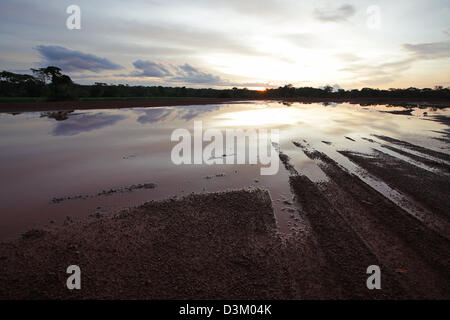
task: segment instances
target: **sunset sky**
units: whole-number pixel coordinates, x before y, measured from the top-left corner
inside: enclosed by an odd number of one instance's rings
[[[450,0],[412,1],[341,1],[244,0],[159,0],[155,1],[129,0],[88,1],[82,0],[63,1],[0,0],[0,69],[16,72],[28,72],[29,68],[50,65],[59,66],[77,82],[86,84],[97,82],[196,87],[243,87],[256,88],[275,87],[289,83],[298,86],[313,86],[336,85],[346,89],[368,87],[382,88],[450,86]],[[70,30],[66,27],[67,7],[74,4],[81,8],[81,30]]]

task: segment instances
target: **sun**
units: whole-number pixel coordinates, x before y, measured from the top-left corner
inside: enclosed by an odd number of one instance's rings
[[[265,87],[248,87],[249,90],[260,91],[258,92],[263,92],[267,91],[267,88]]]

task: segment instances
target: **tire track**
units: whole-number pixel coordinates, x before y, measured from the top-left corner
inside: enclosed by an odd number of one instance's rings
[[[329,182],[322,183],[319,187],[329,202],[360,237],[381,262],[385,266],[392,272],[388,275],[393,277],[408,295],[414,298],[441,298],[450,296],[450,290],[447,277],[450,259],[449,254],[450,242],[431,230],[363,182],[357,177],[343,170],[332,160],[322,153],[316,151],[307,155],[313,158],[319,158],[322,164],[318,164],[326,174],[331,178]]]

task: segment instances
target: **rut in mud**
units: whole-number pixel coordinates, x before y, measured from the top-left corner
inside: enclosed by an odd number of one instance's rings
[[[291,187],[297,199],[300,214],[305,216],[311,225],[312,235],[317,241],[331,273],[327,278],[339,277],[338,283],[342,284],[340,295],[345,297],[350,291],[353,296],[370,296],[365,289],[357,286],[362,282],[355,275],[360,275],[363,268],[371,264],[378,264],[383,271],[383,279],[384,291],[397,298],[445,298],[450,296],[450,288],[448,275],[450,271],[450,243],[447,229],[442,234],[434,230],[374,189],[356,175],[349,172],[325,154],[313,149],[306,143],[294,142],[330,179],[319,183],[313,183],[300,172],[292,174],[290,181]],[[376,178],[385,182],[395,190],[415,200],[427,209],[428,219],[434,219],[445,224],[448,220],[450,203],[448,193],[450,181],[448,177],[419,168],[399,159],[374,150],[372,155],[357,154],[347,151],[340,152]],[[437,152],[416,147],[423,153],[435,156],[441,156]],[[410,147],[411,145],[384,136],[383,139]],[[431,160],[415,157],[424,163]],[[284,155],[283,163],[289,164]]]

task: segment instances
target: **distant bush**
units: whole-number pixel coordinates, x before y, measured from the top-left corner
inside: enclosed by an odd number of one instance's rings
[[[61,68],[50,66],[45,68],[31,69],[34,75],[20,74],[4,71],[0,73],[0,98],[20,98],[24,97],[35,98],[43,98],[56,101],[67,100],[81,100],[114,98],[121,99],[158,98],[245,98],[259,99],[270,98],[392,98],[425,99],[450,99],[450,89],[439,86],[421,89],[415,88],[399,89],[393,88],[386,90],[368,88],[348,90],[341,89],[335,90],[330,85],[323,88],[304,87],[296,88],[289,84],[282,87],[270,89],[263,91],[250,90],[246,88],[240,89],[235,87],[231,89],[222,89],[150,86],[132,86],[121,84],[116,85],[103,83],[95,83],[91,85],[74,84],[69,76],[62,74]]]

